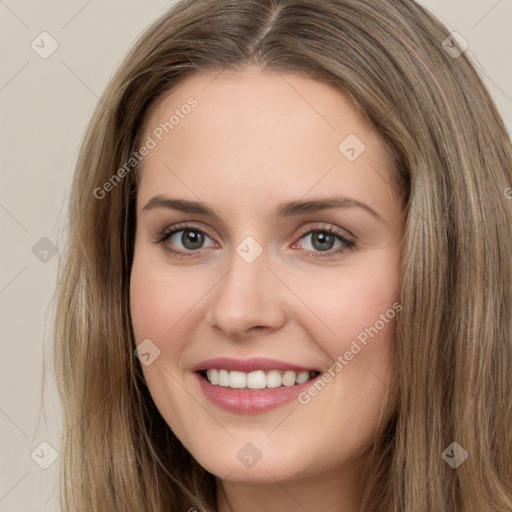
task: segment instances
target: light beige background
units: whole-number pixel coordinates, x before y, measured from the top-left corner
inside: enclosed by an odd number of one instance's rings
[[[59,410],[52,378],[49,354],[52,331],[52,311],[51,300],[59,258],[58,253],[43,263],[31,250],[44,236],[54,243],[66,241],[66,201],[78,148],[89,118],[113,71],[140,32],[168,8],[172,2],[160,0],[130,1],[30,1],[0,0],[0,32],[1,44],[0,89],[0,226],[1,233],[0,304],[1,346],[0,363],[0,512],[57,511],[58,505],[59,459],[44,470],[32,459],[42,462],[51,460],[51,449],[40,442],[46,442],[59,450]],[[512,69],[509,58],[512,48],[512,0],[422,0],[450,29],[459,32],[469,43],[468,52],[474,60],[508,123],[512,125]],[[58,42],[58,48],[48,59],[42,59],[30,45],[44,30]],[[45,390],[45,414],[41,414],[43,366],[49,371]]]

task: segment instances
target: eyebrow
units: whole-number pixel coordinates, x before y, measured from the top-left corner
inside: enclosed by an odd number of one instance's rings
[[[274,213],[274,217],[278,219],[282,219],[286,217],[297,216],[310,213],[314,213],[325,210],[337,208],[345,209],[354,208],[360,208],[379,220],[385,222],[383,218],[373,209],[364,203],[354,199],[346,197],[330,197],[304,201],[291,201],[282,203],[275,208]],[[147,204],[143,207],[143,212],[149,211],[157,208],[168,209],[189,213],[204,215],[220,220],[219,216],[209,207],[205,203],[157,195],[150,199]]]

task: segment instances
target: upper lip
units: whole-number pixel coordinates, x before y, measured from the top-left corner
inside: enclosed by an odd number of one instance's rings
[[[210,369],[224,369],[230,371],[236,371],[249,372],[259,370],[267,371],[272,370],[289,370],[298,372],[303,371],[317,371],[315,369],[292,363],[265,358],[238,359],[227,357],[212,358],[214,359],[205,360],[193,367],[193,371],[199,372]]]

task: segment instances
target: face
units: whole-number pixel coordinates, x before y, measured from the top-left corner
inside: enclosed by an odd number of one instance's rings
[[[330,86],[306,77],[247,68],[243,71],[199,74],[186,80],[156,105],[146,121],[142,142],[149,148],[141,166],[134,259],[131,277],[131,311],[134,332],[146,382],[159,411],[177,437],[201,465],[222,480],[258,482],[297,480],[354,471],[363,452],[392,413],[389,398],[393,383],[393,335],[398,305],[400,252],[403,229],[403,210],[393,177],[394,170],[386,146],[345,95]]]

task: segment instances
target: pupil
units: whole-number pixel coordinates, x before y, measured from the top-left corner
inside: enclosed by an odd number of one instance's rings
[[[203,241],[203,234],[196,231],[185,230],[182,236],[182,242],[184,246],[188,249],[194,249],[198,248],[202,245]]]
[[[323,232],[313,233],[313,246],[318,250],[328,250],[332,248],[332,244],[334,241],[334,236],[331,234]]]

